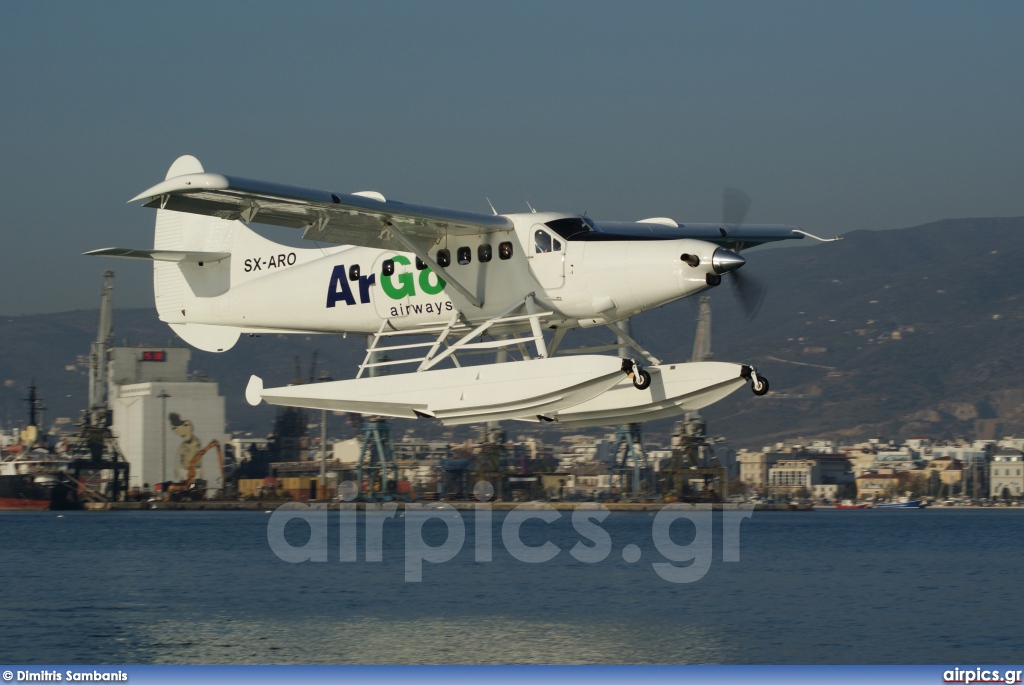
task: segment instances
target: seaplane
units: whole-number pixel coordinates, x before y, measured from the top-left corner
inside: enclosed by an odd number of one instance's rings
[[[487,214],[402,203],[375,191],[341,192],[304,188],[206,172],[196,157],[185,155],[173,162],[164,180],[129,200],[156,209],[153,249],[103,248],[85,254],[152,261],[157,314],[180,338],[202,351],[225,352],[242,336],[270,333],[364,334],[368,342],[366,356],[352,379],[269,388],[254,374],[245,390],[247,401],[394,417],[432,419],[449,425],[497,420],[518,420],[580,426],[631,423],[667,417],[708,406],[748,384],[756,396],[768,393],[768,380],[751,365],[720,362],[662,363],[633,338],[622,323],[641,313],[718,286],[729,277],[746,305],[755,309],[764,288],[740,278],[743,250],[770,242],[817,237],[789,225],[743,225],[742,218],[718,224],[683,224],[661,216],[634,222],[596,221],[582,214],[537,211]],[[615,334],[615,343],[568,348],[563,344],[569,330],[607,326]],[[249,227],[255,223],[301,230],[310,247],[293,248],[268,240]],[[408,367],[402,373],[381,373],[399,365]]]

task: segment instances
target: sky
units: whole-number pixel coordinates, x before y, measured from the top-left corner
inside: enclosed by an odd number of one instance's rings
[[[197,155],[207,171],[343,192],[378,190],[391,199],[479,212],[527,210],[576,211],[607,221],[669,216],[681,221],[721,221],[723,188],[738,187],[753,199],[747,222],[792,224],[827,237],[859,229],[896,229],[948,218],[1024,215],[1024,3],[923,1],[777,2],[386,2],[61,2],[8,0],[0,4],[0,239],[0,313],[8,315],[96,308],[104,269],[117,271],[116,306],[152,307],[151,269],[146,262],[81,257],[90,248],[151,246],[154,212],[126,201],[159,181],[179,154]],[[296,231],[275,227],[263,233],[295,244]]]

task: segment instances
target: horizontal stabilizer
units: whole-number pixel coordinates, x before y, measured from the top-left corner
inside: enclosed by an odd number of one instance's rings
[[[83,253],[89,256],[102,256],[172,262],[215,263],[230,257],[230,252],[211,252],[120,248],[104,248]]]

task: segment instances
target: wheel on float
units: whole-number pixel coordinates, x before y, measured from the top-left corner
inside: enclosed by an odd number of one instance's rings
[[[648,388],[651,383],[651,374],[645,370],[639,370],[633,374],[633,383],[636,388],[642,390]]]

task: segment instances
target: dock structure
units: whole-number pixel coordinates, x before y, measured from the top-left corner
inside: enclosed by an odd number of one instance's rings
[[[675,423],[672,441],[672,458],[660,469],[661,495],[676,501],[688,501],[696,499],[703,501],[721,501],[727,497],[727,470],[717,462],[710,447],[711,441],[706,434],[706,424],[698,412],[687,412],[685,419]],[[701,484],[695,489],[692,485],[696,482]]]
[[[616,434],[615,464],[612,471],[612,486],[625,496],[632,497],[646,497],[653,492],[653,472],[644,449],[641,424],[631,423],[618,426]]]
[[[392,445],[390,423],[384,416],[366,416],[353,417],[357,428],[362,434],[362,447],[359,454],[356,470],[357,500],[369,502],[381,501],[388,502],[397,499],[405,499],[406,493],[398,493],[399,469]],[[368,345],[366,363],[367,375],[374,377],[387,374],[389,360],[385,354],[374,350],[374,336],[366,336]]]
[[[630,423],[617,426],[616,438],[615,461],[612,467],[611,480],[613,491],[617,490],[623,497],[637,498],[649,496],[653,490],[653,471],[649,463],[643,446],[642,423]],[[631,354],[632,349],[629,343],[632,337],[631,325],[628,318],[614,325],[624,333],[618,339],[620,355],[625,358]]]
[[[361,489],[360,499],[368,502],[381,501],[391,501],[404,495],[398,492],[397,486],[399,479],[399,467],[392,448],[390,423],[382,416],[370,416],[362,419],[362,448],[359,454],[356,470],[357,482]]]
[[[72,444],[72,454],[76,457],[70,462],[68,472],[79,488],[79,496],[82,501],[118,501],[126,498],[129,487],[130,465],[115,436],[114,421],[119,415],[113,412],[110,389],[112,382],[111,361],[113,334],[113,309],[114,271],[108,270],[104,272],[97,337],[90,349],[89,404],[83,414],[80,433]],[[90,492],[87,484],[98,481],[107,483],[106,492]]]

